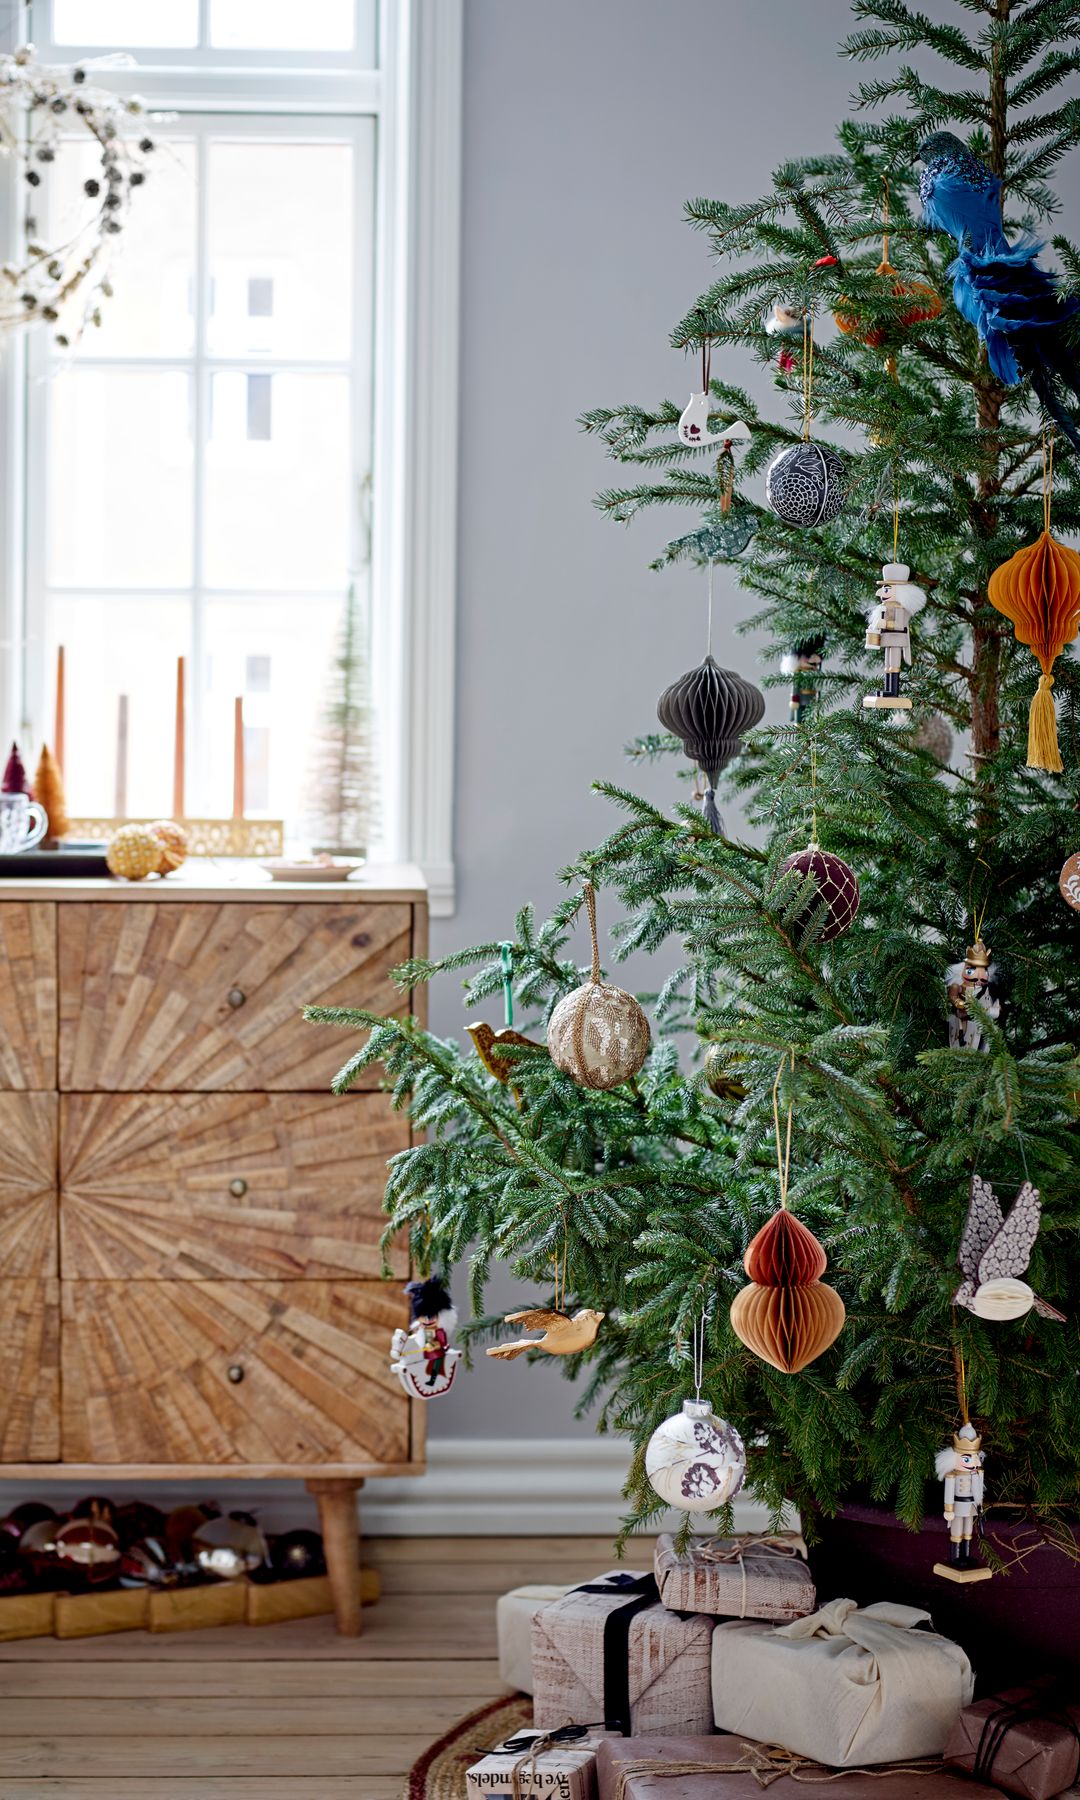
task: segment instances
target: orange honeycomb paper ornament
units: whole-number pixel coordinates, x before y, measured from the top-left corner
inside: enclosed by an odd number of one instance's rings
[[[1029,711],[1027,766],[1058,773],[1063,770],[1057,734],[1052,667],[1063,647],[1075,637],[1080,623],[1080,555],[1050,535],[1050,498],[1053,453],[1051,441],[1044,449],[1044,529],[1038,540],[1015,553],[991,575],[987,590],[990,603],[1012,622],[1017,640],[1031,650],[1042,671]]]
[[[790,1162],[792,1107],[788,1107],[785,1145],[781,1144],[778,1091],[787,1057],[794,1068],[794,1052],[789,1052],[782,1061],[772,1095],[781,1199],[781,1207],[751,1241],[743,1262],[751,1282],[738,1293],[730,1309],[730,1323],[738,1338],[759,1358],[784,1373],[797,1373],[819,1357],[837,1339],[845,1323],[845,1306],[839,1294],[820,1279],[828,1265],[825,1251],[815,1235],[786,1208]]]

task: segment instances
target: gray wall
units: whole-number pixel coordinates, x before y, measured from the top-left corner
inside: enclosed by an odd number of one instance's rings
[[[833,47],[851,18],[846,0],[668,0],[466,0],[463,289],[456,853],[460,901],[456,917],[434,927],[435,951],[510,934],[517,905],[529,898],[543,915],[562,893],[555,871],[609,830],[612,809],[589,790],[594,778],[614,778],[665,801],[677,791],[671,765],[627,773],[621,747],[653,725],[660,688],[699,659],[704,647],[704,576],[689,569],[654,575],[646,566],[680,515],[615,527],[591,503],[615,469],[574,423],[587,406],[686,397],[698,376],[668,344],[669,330],[711,278],[706,241],[681,220],[683,201],[699,193],[750,198],[769,189],[771,170],[787,156],[827,147],[854,78]],[[573,1431],[574,1390],[551,1369],[494,1366],[484,1360],[429,1417],[433,1435],[557,1436]],[[724,571],[717,571],[715,648],[720,660],[754,673],[755,644],[732,633],[747,604]],[[450,1034],[465,1023],[455,979],[447,978],[432,991],[433,1029]],[[491,1291],[495,1304],[532,1297],[506,1276]],[[770,715],[784,716],[785,698],[773,693]]]

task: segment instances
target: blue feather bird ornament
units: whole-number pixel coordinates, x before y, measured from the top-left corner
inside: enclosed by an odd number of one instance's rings
[[[1069,326],[1080,311],[1080,299],[1059,297],[1057,277],[1037,265],[1040,244],[1030,241],[1010,246],[1001,223],[1001,180],[951,132],[933,132],[919,146],[915,159],[923,164],[919,184],[924,220],[931,228],[952,235],[960,252],[950,268],[956,309],[975,328],[986,348],[990,370],[1004,385],[1014,385],[1027,375],[1040,402],[1076,448],[1080,451],[1080,430],[1060,399],[1056,385],[1060,381],[1080,400],[1080,370]]]

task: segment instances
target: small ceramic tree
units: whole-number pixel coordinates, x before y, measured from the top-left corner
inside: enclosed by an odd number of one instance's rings
[[[60,766],[48,746],[42,745],[34,780],[35,797],[44,809],[48,819],[48,831],[44,842],[46,846],[53,846],[68,833],[70,827]]]

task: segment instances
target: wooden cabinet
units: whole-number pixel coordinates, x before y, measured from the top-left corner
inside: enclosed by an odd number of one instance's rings
[[[405,1317],[406,1250],[391,1248],[392,1282],[380,1280],[386,1160],[409,1144],[409,1124],[378,1090],[378,1070],[366,1070],[362,1092],[334,1098],[328,1086],[352,1047],[341,1031],[304,1022],[307,1004],[349,1004],[386,1012],[417,1007],[390,979],[393,967],[426,949],[426,895],[414,870],[366,871],[363,885],[279,886],[235,864],[190,865],[163,884],[0,880],[0,1477],[77,1475],[86,1481],[239,1475],[302,1476],[320,1500],[341,1624],[356,1627],[356,1489],[367,1476],[423,1470],[423,1408],[409,1402],[387,1365],[390,1333]]]

